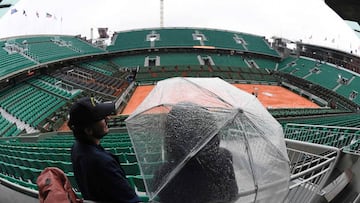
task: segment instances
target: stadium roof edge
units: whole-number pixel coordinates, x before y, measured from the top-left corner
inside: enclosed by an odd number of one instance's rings
[[[198,27],[153,27],[151,28],[146,28],[132,29],[119,31],[115,31],[114,34],[115,35],[117,33],[122,33],[136,31],[156,30],[171,29],[194,29],[194,30],[198,29],[205,30],[218,31],[231,32],[236,33],[240,33],[249,35],[254,36],[266,38],[265,36],[261,35],[257,35],[255,34],[238,31],[223,29],[214,28]]]
[[[0,38],[0,42],[1,41],[12,39],[19,39],[24,38],[35,37],[54,36],[61,36],[72,37],[76,37],[80,35],[74,35],[58,34],[37,34],[35,35],[21,35],[8,37],[2,38]]]
[[[329,47],[313,44],[308,43],[304,43],[300,41],[297,41],[296,43],[301,45],[312,46],[317,48],[321,48],[330,50],[340,52],[347,55],[351,55],[351,56],[360,60],[360,56],[354,54],[349,52],[344,51],[340,49],[336,49],[331,47]]]

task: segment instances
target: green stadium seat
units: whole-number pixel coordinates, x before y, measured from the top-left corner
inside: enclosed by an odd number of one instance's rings
[[[146,192],[145,183],[144,185],[144,180],[143,176],[133,176],[131,177],[137,190],[138,191],[142,192]]]
[[[121,166],[124,170],[126,174],[127,175],[131,175],[133,176],[140,175],[140,171],[139,167],[137,163],[121,163]]]
[[[75,177],[73,173],[68,173],[66,174],[68,178],[71,183],[72,187],[76,190],[74,191],[80,191]]]
[[[126,156],[126,160],[130,163],[136,163],[137,161],[136,154],[134,153],[126,153],[125,156]]]

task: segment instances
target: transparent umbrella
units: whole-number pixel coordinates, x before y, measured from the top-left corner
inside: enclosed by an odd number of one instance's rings
[[[188,202],[267,202],[283,202],[288,192],[290,172],[287,153],[281,126],[267,111],[254,95],[249,94],[218,78],[179,78],[167,79],[159,82],[146,98],[128,118],[126,124],[138,161],[148,195],[153,202]]]

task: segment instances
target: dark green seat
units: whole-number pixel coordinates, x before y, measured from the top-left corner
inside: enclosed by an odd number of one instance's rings
[[[139,167],[137,163],[121,163],[121,166],[124,170],[127,176],[128,175],[134,175],[132,176],[140,175],[140,171]]]
[[[137,162],[136,154],[134,153],[127,153],[125,154],[126,158],[126,159],[129,163],[133,163]]]

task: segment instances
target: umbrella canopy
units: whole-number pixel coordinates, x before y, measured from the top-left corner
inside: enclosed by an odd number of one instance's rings
[[[245,92],[218,78],[171,78],[159,82],[146,98],[128,118],[126,124],[138,161],[148,195],[151,200],[163,202],[278,202],[282,202],[288,193],[290,172],[285,143],[281,126],[254,96]]]

